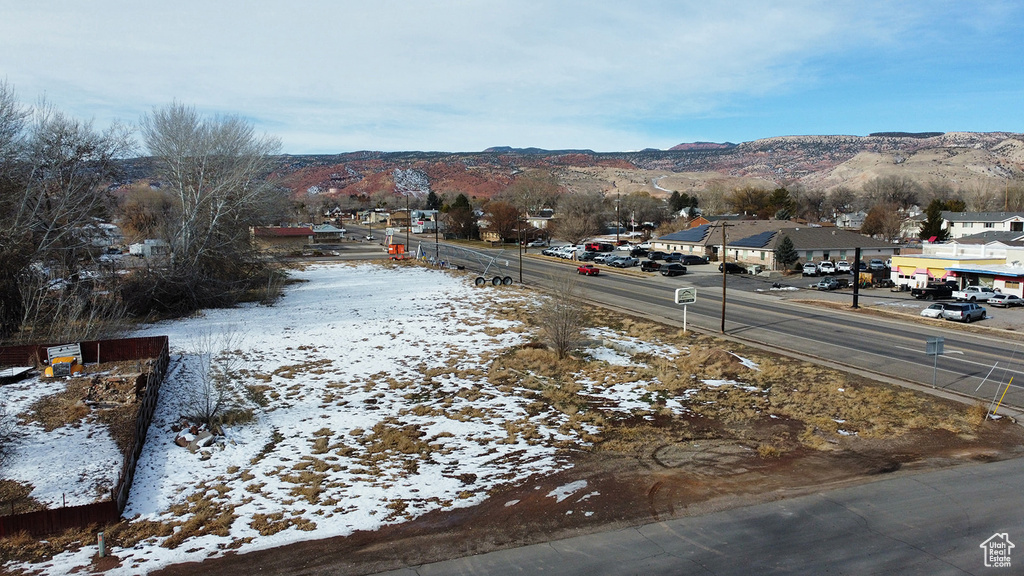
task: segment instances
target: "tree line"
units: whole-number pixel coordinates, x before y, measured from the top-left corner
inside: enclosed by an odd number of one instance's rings
[[[246,121],[236,116],[203,117],[192,108],[176,102],[153,110],[140,121],[138,143],[132,126],[116,123],[103,131],[48,104],[22,105],[10,84],[0,81],[0,338],[6,342],[72,340],[107,336],[122,329],[125,318],[183,314],[205,306],[227,305],[271,285],[278,274],[272,263],[259,258],[249,239],[249,227],[288,214],[288,193],[267,178],[280,145],[275,138],[257,135]],[[168,251],[166,259],[119,274],[106,265],[98,230],[113,220],[143,237],[164,240]],[[119,161],[139,152],[140,146],[155,161],[155,182],[130,194],[116,194],[120,177]]]

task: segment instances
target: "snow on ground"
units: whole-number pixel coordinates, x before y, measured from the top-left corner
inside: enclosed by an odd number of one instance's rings
[[[106,426],[89,419],[47,432],[39,422],[29,422],[13,427],[7,459],[0,471],[0,478],[30,483],[33,489],[28,496],[49,507],[74,506],[92,503],[109,496],[111,488],[116,483],[123,459]],[[36,377],[23,380],[0,387],[0,404],[10,418],[30,411],[30,407],[42,398],[63,392],[69,380]],[[55,464],[65,462],[73,465],[61,465],[62,474],[54,474]]]
[[[228,536],[202,535],[171,550],[160,546],[163,539],[153,538],[129,550],[113,550],[123,563],[107,574],[134,574],[170,564],[216,556],[228,547],[241,553],[305,540],[331,537],[405,521],[433,510],[469,506],[482,502],[492,488],[560,468],[554,441],[570,437],[556,431],[565,418],[556,413],[541,421],[527,418],[527,399],[498,391],[485,378],[488,354],[524,341],[519,324],[490,317],[488,307],[502,302],[502,289],[473,287],[465,279],[422,268],[363,266],[317,266],[293,275],[303,283],[290,285],[277,305],[206,311],[202,317],[152,325],[138,335],[169,335],[173,357],[137,471],[125,517],[159,521],[185,521],[194,510],[196,497],[236,514]],[[255,421],[225,429],[225,440],[205,452],[194,453],[173,444],[172,426],[181,418],[183,390],[189,386],[201,356],[190,352],[191,345],[232,333],[232,348],[244,361],[247,385],[265,385],[266,406],[257,410]],[[47,573],[67,573],[88,562],[95,549],[60,555],[44,566]],[[533,440],[509,431],[527,420],[538,428]]]
[[[503,320],[497,309],[534,295],[514,288],[474,288],[466,278],[424,268],[365,265],[327,265],[296,272],[278,304],[207,311],[199,317],[150,325],[139,336],[168,335],[171,343],[171,363],[138,466],[125,517],[133,520],[183,524],[203,518],[230,518],[220,533],[212,528],[179,542],[152,536],[132,548],[110,550],[122,560],[111,576],[148,572],[172,564],[284,545],[303,540],[322,539],[407,521],[428,512],[475,505],[497,486],[512,485],[565,468],[556,446],[561,443],[586,444],[578,435],[598,432],[590,424],[567,427],[568,417],[552,408],[530,417],[526,407],[536,402],[530,391],[490,383],[487,370],[494,355],[527,339],[529,329],[519,321]],[[251,422],[226,427],[216,445],[193,452],[174,444],[176,426],[186,408],[186,400],[210,356],[199,353],[215,340],[230,341],[229,354],[242,364],[240,391],[247,391],[255,413]],[[673,398],[648,388],[658,382],[628,377],[597,383],[577,374],[580,391],[608,411],[649,414],[660,405],[680,414],[696,388]],[[686,352],[661,342],[647,342],[602,328],[588,331],[587,337],[598,341],[585,352],[626,373],[643,364],[644,355],[670,357]],[[65,553],[44,564],[6,566],[62,574],[74,573],[91,562],[94,546]],[[82,460],[66,452],[54,458],[51,448],[61,436],[37,435],[48,447],[36,449],[50,462]],[[42,486],[43,468],[24,469],[18,479]],[[559,501],[587,487],[577,481],[551,493]],[[25,390],[15,401],[24,404],[43,391]],[[103,433],[83,427],[76,433],[102,439]],[[733,381],[707,381],[708,386],[743,386]],[[68,445],[81,447],[85,439],[76,436]]]

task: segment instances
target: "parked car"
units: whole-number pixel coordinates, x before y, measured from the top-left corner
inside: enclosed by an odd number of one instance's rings
[[[845,288],[849,286],[849,281],[846,277],[839,279],[833,276],[825,276],[815,286],[818,290],[829,291],[841,288]]]
[[[986,318],[986,309],[973,302],[958,302],[945,304],[945,308],[942,313],[943,318],[950,320],[954,320],[969,323],[974,320],[978,320]]]
[[[719,272],[725,272],[729,274],[743,274],[747,272],[746,268],[736,263],[730,262],[720,263],[718,268]]]
[[[538,239],[530,242],[525,245],[528,247],[543,247],[547,244],[544,240]]]
[[[989,305],[996,307],[1007,307],[1024,306],[1024,300],[1016,295],[999,293],[991,297],[987,301]]]
[[[952,297],[959,301],[968,301],[972,302],[979,301],[986,301],[998,294],[994,289],[986,286],[971,285],[952,293]]]
[[[613,258],[610,253],[596,253],[592,261],[599,264],[603,264],[608,262],[609,258]]]
[[[690,254],[686,255],[683,255],[681,259],[680,258],[680,263],[686,265],[699,265],[708,264],[708,259],[697,255]]]
[[[668,263],[669,262],[680,262],[684,254],[677,252],[672,253],[668,254],[664,257],[664,261]]]
[[[663,265],[660,269],[660,273],[664,276],[673,276],[684,275],[687,271],[686,267],[681,264],[677,263],[670,263]]]
[[[946,299],[952,298],[954,292],[959,288],[955,282],[941,282],[937,283],[930,283],[923,287],[910,288],[911,296],[917,299],[931,300]]]
[[[802,270],[802,276],[818,276],[818,266],[812,262],[808,262],[803,265]]]
[[[852,269],[850,263],[846,261],[839,261],[835,263],[835,269],[837,273],[850,273]]]
[[[666,254],[661,251],[650,251],[647,257],[651,260],[661,260],[665,258]]]
[[[630,251],[630,255],[634,257],[639,258],[646,257],[650,251],[648,249],[639,247],[633,247]]]
[[[660,270],[662,264],[659,262],[651,260],[644,260],[640,265],[640,269],[645,272],[656,271]]]
[[[581,262],[592,262],[598,254],[595,252],[589,251],[585,251],[577,255],[577,260]]]
[[[933,303],[921,311],[920,315],[924,317],[933,318],[943,318],[943,311],[945,310],[946,304],[942,303]]]
[[[613,259],[609,259],[606,263],[610,266],[620,268],[626,268],[635,266],[639,264],[639,260],[630,256],[621,256]]]
[[[879,259],[873,259],[869,261],[868,267],[873,271],[881,271],[887,268],[886,264],[883,260]]]
[[[830,261],[823,261],[818,264],[818,273],[824,275],[834,274],[836,272],[836,268],[834,264]]]
[[[549,247],[542,250],[540,254],[547,256],[553,256],[557,255],[558,250],[557,247]]]
[[[578,274],[584,275],[591,276],[599,275],[601,269],[591,264],[583,264],[577,268]]]

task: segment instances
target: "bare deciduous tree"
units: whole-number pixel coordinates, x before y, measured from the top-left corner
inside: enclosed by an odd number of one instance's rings
[[[559,359],[565,358],[574,350],[579,347],[582,341],[582,331],[586,324],[586,312],[581,302],[578,280],[574,273],[552,278],[553,288],[550,295],[542,305],[538,317],[543,331],[548,343],[556,353]]]
[[[554,235],[572,244],[577,244],[601,232],[607,219],[608,211],[604,195],[600,193],[587,193],[578,192],[563,195],[559,200],[557,212],[557,217],[554,222]]]
[[[488,230],[496,234],[503,241],[515,239],[519,229],[520,215],[519,210],[510,203],[502,201],[492,201],[484,206],[485,218],[489,222]]]
[[[189,341],[190,353],[194,361],[186,365],[185,372],[189,379],[189,383],[182,396],[184,412],[182,416],[194,422],[205,426],[212,431],[222,424],[224,416],[229,412],[244,408],[244,391],[237,385],[239,369],[243,366],[244,360],[240,352],[236,350],[239,340],[238,335],[232,329],[226,329],[220,332],[208,331],[192,334]]]
[[[93,129],[92,124],[71,118],[44,102],[32,109],[19,107],[11,89],[5,83],[0,86],[0,241],[0,338],[20,331],[25,338],[44,338],[46,329],[58,323],[79,322],[88,317],[80,313],[63,314],[75,310],[83,312],[91,308],[92,284],[79,274],[80,262],[93,251],[87,229],[94,224],[94,219],[105,215],[108,204],[107,186],[118,170],[117,160],[131,151],[133,146],[129,130],[117,124],[102,132]]]
[[[250,227],[270,222],[283,212],[283,191],[268,180],[279,145],[278,139],[256,135],[247,121],[235,116],[204,119],[192,108],[176,103],[155,110],[142,120],[141,130],[146,147],[155,158],[157,175],[173,202],[173,217],[167,226],[167,240],[170,245],[170,269],[145,280],[143,288],[135,288],[134,308],[157,307],[173,312],[181,312],[205,305],[230,304],[239,290],[265,282],[266,264],[258,259],[250,240]]]
[[[552,208],[556,205],[561,192],[561,188],[556,177],[549,172],[531,170],[518,175],[509,187],[495,195],[495,199],[507,201],[521,210],[528,213],[535,213],[544,208]]]

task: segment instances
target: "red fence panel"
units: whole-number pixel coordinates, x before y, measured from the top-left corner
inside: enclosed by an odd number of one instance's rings
[[[0,537],[25,531],[35,536],[50,534],[71,528],[84,527],[93,524],[101,525],[118,520],[127,503],[135,471],[155,409],[160,389],[169,364],[169,339],[165,336],[82,342],[83,362],[88,363],[151,359],[155,359],[153,370],[146,376],[145,391],[139,403],[133,440],[123,455],[122,467],[110,500],[79,506],[50,509],[14,515],[0,516]],[[46,359],[46,348],[55,344],[8,347],[0,347],[0,367],[38,365],[40,358]],[[4,509],[0,503],[0,515]]]

